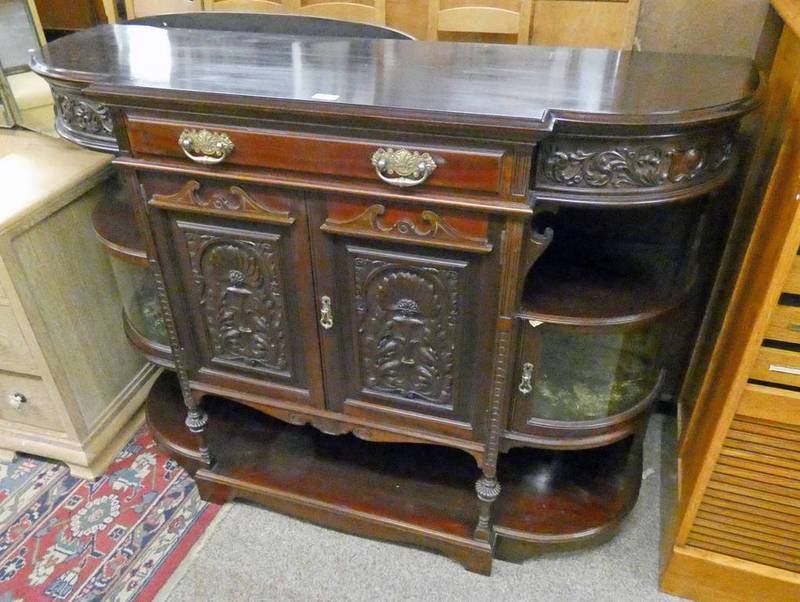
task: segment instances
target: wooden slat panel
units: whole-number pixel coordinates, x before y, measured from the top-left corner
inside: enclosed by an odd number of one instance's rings
[[[716,472],[750,479],[756,481],[794,489],[800,489],[797,480],[790,478],[785,478],[766,473],[747,470],[734,466],[729,466],[725,464],[718,464],[716,468]]]
[[[755,444],[775,447],[780,446],[784,449],[793,452],[800,452],[800,445],[787,440],[775,440],[777,439],[756,433],[740,430],[734,431],[732,430],[727,437],[732,441],[754,443]]]
[[[797,450],[783,449],[777,446],[761,444],[748,441],[742,441],[731,438],[726,443],[726,448],[733,450],[744,451],[758,455],[790,459],[797,459]]]
[[[765,338],[773,340],[791,343],[800,343],[800,308],[784,305],[777,305],[773,310],[770,318],[770,322],[765,333]]]
[[[726,526],[726,532],[746,540],[762,541],[771,543],[792,551],[790,552],[800,555],[800,541],[786,534],[771,534],[744,526],[740,523],[728,523]],[[718,532],[719,524],[715,519],[702,518],[699,515],[695,523],[698,532],[714,533]]]
[[[795,498],[800,500],[800,490],[795,490],[764,483],[757,482],[752,480],[720,473],[714,473],[710,482],[729,484],[736,486],[743,486],[755,491],[783,495],[790,498]]]
[[[750,374],[751,379],[793,386],[800,387],[800,354],[787,350],[763,347],[759,350]]]
[[[699,520],[709,521],[716,525],[721,523],[748,530],[754,533],[762,533],[787,538],[793,541],[799,541],[798,537],[799,531],[793,531],[781,528],[772,523],[766,524],[762,522],[758,522],[758,517],[754,517],[748,516],[744,518],[740,516],[724,515],[714,511],[714,508],[703,506],[698,512],[697,516]]]
[[[784,428],[800,428],[800,392],[761,385],[751,383],[745,386],[739,401],[737,412],[740,417],[752,420],[770,421]],[[796,449],[800,450],[800,443],[798,443]]]
[[[710,485],[706,494],[709,501],[714,500],[740,504],[754,508],[760,511],[767,511],[777,513],[785,516],[785,520],[797,520],[796,517],[800,517],[800,507],[793,506],[791,500],[787,500],[786,503],[777,503],[757,497],[716,488]]]
[[[751,461],[740,458],[733,458],[723,455],[719,458],[718,463],[722,465],[777,477],[781,477],[795,482],[795,486],[800,486],[800,482],[796,481],[797,475],[796,471],[773,466],[769,466],[762,464],[757,461]]]
[[[738,547],[734,547],[703,539],[690,536],[687,543],[693,546],[750,561],[796,572],[800,569],[800,564],[796,563],[782,561],[744,549]]]
[[[793,472],[800,471],[800,462],[796,458],[792,460],[788,459],[775,457],[771,455],[756,453],[750,451],[730,448],[726,446],[722,451],[722,455],[731,458],[733,462],[734,459],[748,461],[748,465],[753,464],[761,463],[781,469],[785,469]]]
[[[759,514],[756,509],[752,508],[743,507],[735,509],[721,507],[704,501],[701,508],[706,512],[732,519],[767,524],[777,529],[785,531],[789,533],[800,535],[800,527],[799,529],[797,523],[792,517],[791,521],[783,521],[776,519],[765,522],[763,515]]]
[[[770,541],[762,536],[754,538],[752,534],[747,533],[743,535],[738,533],[734,533],[727,525],[724,532],[719,531],[716,526],[712,527],[701,526],[696,524],[694,532],[698,536],[703,536],[723,542],[730,542],[733,544],[746,546],[747,548],[767,554],[773,554],[787,561],[800,563],[800,550],[783,544]]]
[[[800,256],[795,256],[793,260],[791,269],[783,288],[783,291],[790,294],[800,295]]]
[[[781,493],[773,493],[762,490],[719,481],[712,479],[709,483],[709,488],[722,492],[726,492],[752,498],[785,505],[797,505],[792,498]]]

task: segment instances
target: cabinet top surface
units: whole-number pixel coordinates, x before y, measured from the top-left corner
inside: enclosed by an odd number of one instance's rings
[[[175,97],[263,106],[279,106],[364,114],[386,111],[446,120],[467,116],[479,124],[541,129],[554,119],[628,124],[681,123],[711,119],[748,110],[759,81],[750,60],[728,57],[626,52],[610,50],[460,43],[287,36],[243,32],[161,28],[139,25],[105,25],[70,35],[49,44],[32,58],[33,69],[45,77],[95,85],[96,90],[162,98]]]

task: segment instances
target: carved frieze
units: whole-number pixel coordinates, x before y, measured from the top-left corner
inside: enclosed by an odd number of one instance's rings
[[[407,399],[452,408],[457,332],[461,319],[460,284],[458,271],[432,267],[424,267],[356,256],[354,260],[356,309],[358,316],[358,344],[362,367],[363,388],[380,393],[397,395]]]
[[[723,171],[733,157],[733,139],[728,133],[720,132],[699,136],[695,139],[687,137],[669,137],[662,141],[657,138],[646,140],[581,139],[563,138],[543,145],[540,152],[537,187],[618,192],[674,187],[709,178]]]
[[[285,225],[292,225],[296,219],[287,211],[269,206],[266,202],[259,200],[239,186],[231,186],[224,190],[203,191],[200,183],[196,180],[188,180],[175,194],[153,194],[149,202],[153,206],[165,209],[172,209],[183,210],[191,206],[203,213],[224,214],[229,212],[236,213],[239,217],[255,221],[260,221]]]
[[[108,107],[101,103],[95,102],[85,98],[75,91],[53,87],[53,93],[56,115],[56,130],[64,137],[82,145],[102,150],[118,151],[114,130],[113,121]]]
[[[383,204],[373,204],[357,215],[344,219],[327,218],[321,229],[333,233],[381,237],[393,239],[404,239],[416,242],[478,252],[491,252],[492,246],[485,237],[475,237],[460,231],[435,212],[430,210],[424,210],[420,212],[418,221],[410,217],[403,217],[393,222],[385,220],[386,208]]]
[[[285,371],[289,368],[284,291],[284,286],[278,266],[277,250],[272,242],[223,237],[213,234],[189,231],[185,233],[196,296],[202,309],[202,317],[209,334],[213,360],[240,367],[273,371]]]

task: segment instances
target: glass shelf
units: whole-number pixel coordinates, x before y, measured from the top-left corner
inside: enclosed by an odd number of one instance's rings
[[[156,285],[149,270],[145,267],[131,263],[112,254],[111,259],[112,267],[118,287],[126,316],[130,324],[141,336],[162,346],[166,346],[169,342],[158,301]]]
[[[656,387],[660,373],[659,351],[662,328],[658,325],[650,325],[622,330],[586,332],[580,329],[544,324],[535,328],[525,325],[527,350],[523,347],[521,361],[532,365],[532,390],[527,396],[527,418],[569,422],[595,420],[622,414],[646,399]]]

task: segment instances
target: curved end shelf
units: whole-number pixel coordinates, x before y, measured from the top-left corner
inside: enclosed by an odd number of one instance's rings
[[[505,433],[501,446],[505,450],[521,446],[528,446],[538,448],[562,450],[584,450],[612,445],[628,437],[644,432],[653,406],[664,385],[666,374],[662,368],[653,387],[648,394],[633,406],[623,412],[608,417],[591,420],[577,421],[561,421],[532,418],[528,419],[525,432],[510,431]]]
[[[147,266],[147,257],[143,240],[135,219],[132,207],[125,201],[110,196],[102,199],[95,208],[92,218],[95,231],[102,244],[107,247],[113,255],[123,260],[143,266]]]
[[[517,317],[546,323],[582,327],[625,326],[645,323],[656,319],[677,307],[684,298],[690,287],[678,290],[669,289],[634,266],[627,266],[618,261],[613,262],[613,267],[603,267],[599,262],[591,263],[553,261],[546,256],[534,265],[526,280]]]
[[[171,350],[168,346],[148,338],[135,327],[123,309],[123,324],[125,333],[130,343],[146,357],[150,362],[173,371],[175,366]]]

